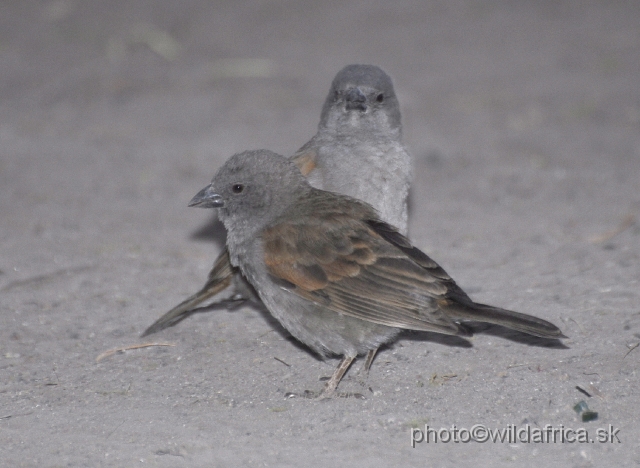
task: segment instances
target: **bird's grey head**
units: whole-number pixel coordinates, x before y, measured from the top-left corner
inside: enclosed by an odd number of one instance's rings
[[[219,208],[219,217],[227,229],[234,232],[237,239],[247,238],[265,226],[290,206],[294,201],[311,188],[296,166],[286,158],[267,150],[241,152],[233,156],[222,166],[212,180],[211,184],[199,192],[188,205],[209,208]]]
[[[401,132],[401,119],[399,105],[391,79],[385,72],[378,67],[371,65],[348,65],[339,72],[334,79],[329,93],[323,107],[319,129],[331,131],[343,131],[352,134],[354,129],[369,132],[377,130],[387,133],[391,131]]]

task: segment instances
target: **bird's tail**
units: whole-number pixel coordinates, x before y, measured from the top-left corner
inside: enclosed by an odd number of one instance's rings
[[[209,275],[207,282],[202,289],[179,304],[161,317],[143,332],[141,338],[157,332],[174,325],[188,316],[195,307],[227,288],[231,283],[234,272],[233,268],[230,263],[228,251],[225,249],[223,253],[218,257],[215,264]]]
[[[470,304],[450,303],[449,307],[453,309],[455,318],[461,320],[470,320],[500,325],[515,330],[539,337],[556,339],[567,338],[558,327],[548,321],[529,315],[496,307],[483,304],[475,303]]]

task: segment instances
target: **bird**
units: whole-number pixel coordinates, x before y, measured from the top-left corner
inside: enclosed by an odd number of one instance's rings
[[[438,264],[412,244],[397,228],[382,220],[372,206],[355,198],[314,188],[291,160],[266,149],[235,154],[217,172],[211,183],[194,196],[188,206],[218,209],[218,216],[227,231],[227,248],[231,265],[239,269],[253,287],[268,310],[291,335],[322,357],[341,356],[340,362],[318,397],[327,398],[333,396],[343,376],[358,355],[367,354],[394,340],[402,329],[437,332],[450,335],[469,336],[471,332],[465,322],[470,320],[500,325],[535,336],[555,339],[566,338],[558,327],[549,322],[533,316],[474,302]]]
[[[402,140],[402,128],[400,108],[392,80],[389,75],[377,66],[371,65],[352,64],[345,67],[336,74],[322,108],[321,116],[316,134],[290,158],[313,187],[336,192],[366,201],[376,208],[384,220],[398,227],[406,235],[408,228],[408,199],[411,169],[411,157]],[[142,333],[144,337],[174,325],[193,313],[195,308],[224,291],[228,297],[214,305],[230,308],[237,307],[247,301],[260,305],[254,290],[229,262],[228,252],[224,248],[216,260],[203,287],[158,319]],[[367,371],[375,356],[373,352],[367,363]]]

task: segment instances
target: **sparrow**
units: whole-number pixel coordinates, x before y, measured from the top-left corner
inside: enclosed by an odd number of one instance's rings
[[[340,363],[320,394],[321,399],[332,396],[346,371],[358,355],[371,353],[384,344],[392,342],[403,329],[436,332],[452,335],[469,336],[471,332],[464,322],[469,320],[499,325],[544,338],[565,338],[560,329],[551,323],[533,316],[474,302],[437,263],[417,248],[395,227],[384,221],[372,206],[354,198],[314,188],[291,160],[266,150],[235,154],[222,166],[211,182],[192,199],[188,206],[218,209],[219,218],[227,230],[227,249],[231,265],[239,269],[253,287],[268,310],[294,337],[322,357],[340,355]]]
[[[290,158],[312,186],[354,197],[366,201],[378,210],[382,219],[398,227],[403,234],[407,234],[408,216],[408,195],[410,183],[411,157],[402,142],[402,130],[400,109],[391,78],[376,65],[347,65],[335,76],[323,106],[316,135]],[[217,258],[204,286],[197,292],[166,313],[142,333],[143,337],[174,325],[193,313],[195,308],[223,291],[227,292],[227,298],[214,304],[226,308],[236,307],[246,301],[260,305],[254,290],[229,262],[228,252],[224,249]],[[374,352],[364,367],[368,370],[375,356]]]

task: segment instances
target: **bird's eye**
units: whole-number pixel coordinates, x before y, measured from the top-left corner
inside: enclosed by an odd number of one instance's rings
[[[233,193],[237,194],[242,193],[244,189],[244,185],[240,184],[234,184],[232,187],[232,189]]]
[[[384,96],[381,92],[381,94],[377,95],[376,100],[378,103],[382,103],[384,100]]]

